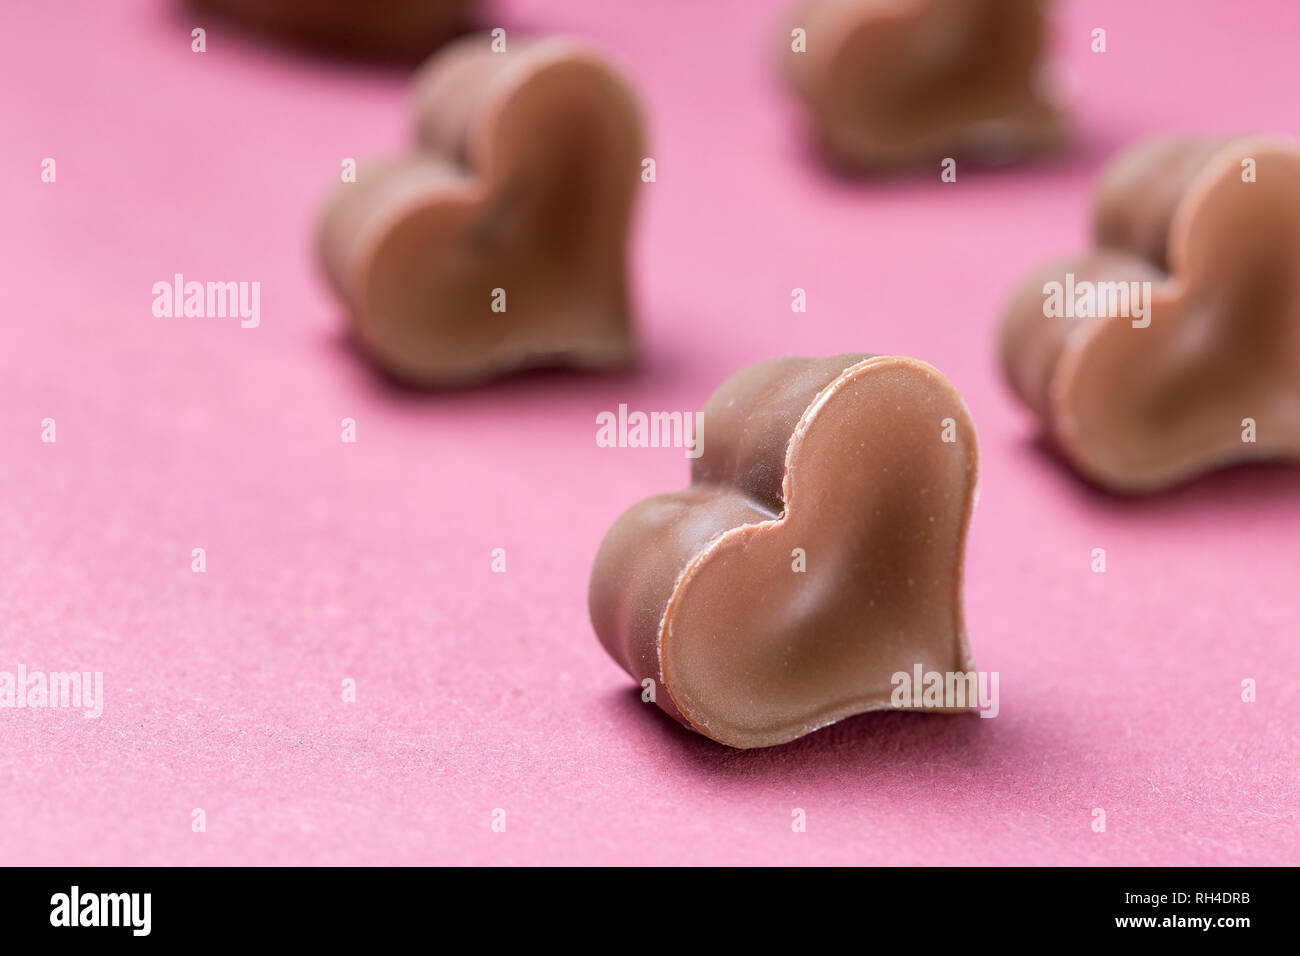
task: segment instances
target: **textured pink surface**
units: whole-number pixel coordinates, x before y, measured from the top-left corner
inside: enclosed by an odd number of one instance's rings
[[[1066,160],[939,181],[936,173],[887,184],[840,182],[811,160],[772,66],[786,4],[742,0],[640,4],[529,1],[502,5],[494,24],[585,36],[616,52],[644,93],[659,181],[645,187],[634,246],[646,361],[633,375],[532,374],[464,394],[421,396],[382,385],[340,341],[340,317],[310,258],[310,223],[343,158],[395,150],[407,136],[403,73],[302,59],[212,26],[204,56],[189,52],[191,16],[151,2],[58,4],[18,0],[1,30],[4,317],[0,327],[0,669],[102,670],[108,702],[99,721],[61,710],[0,710],[0,863],[1297,863],[1300,470],[1279,466],[1236,469],[1152,500],[1120,501],[1083,487],[1035,445],[1031,423],[1005,392],[993,359],[993,326],[1007,291],[1038,260],[1085,243],[1090,183],[1103,160],[1148,130],[1295,132],[1297,5],[1104,1],[1063,5],[1057,25],[1061,67],[1072,76],[1082,143]],[[967,613],[977,665],[1002,673],[999,718],[869,714],[771,752],[732,752],[685,732],[640,699],[591,634],[584,601],[590,561],[607,524],[632,501],[686,483],[681,451],[596,448],[594,415],[605,408],[696,409],[724,376],[767,355],[861,350],[917,355],[944,370],[964,393],[982,433],[983,483],[968,550]],[[234,320],[153,318],[151,285],[173,275],[262,282],[262,327],[242,331]],[[1108,29],[1109,53],[1089,53],[1089,31]],[[808,289],[807,315],[788,308],[794,286]],[[40,183],[41,158],[57,159],[57,184]],[[207,574],[190,572],[191,548],[207,548]],[[341,418],[358,420],[357,444],[340,442]],[[1108,550],[1108,573],[1090,573],[1092,548]],[[57,444],[40,443],[43,418],[57,419]],[[507,549],[508,572],[491,573],[490,551]],[[791,809],[807,810],[807,833],[791,832]],[[1245,677],[1258,681],[1258,703],[1240,701]],[[340,702],[345,677],[358,682],[357,703]],[[494,807],[508,811],[504,834],[489,828]],[[207,832],[191,832],[192,809],[206,810]],[[1096,807],[1107,811],[1105,834],[1089,827]]]

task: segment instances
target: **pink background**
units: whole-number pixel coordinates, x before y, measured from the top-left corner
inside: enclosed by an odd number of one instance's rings
[[[1,32],[4,317],[0,337],[0,669],[102,670],[108,703],[99,721],[66,710],[0,710],[0,863],[23,864],[556,863],[1297,863],[1300,471],[1284,466],[1233,469],[1151,500],[1117,500],[1083,486],[1042,450],[997,373],[992,334],[1007,292],[1033,264],[1087,242],[1089,186],[1103,161],[1148,131],[1297,131],[1297,4],[1106,0],[1059,5],[1058,65],[1074,95],[1080,145],[1066,159],[938,181],[937,171],[888,183],[840,181],[808,155],[798,113],[772,67],[788,3],[723,0],[617,4],[601,0],[502,3],[488,25],[589,37],[620,59],[643,93],[659,181],[644,187],[633,241],[644,363],[631,375],[530,374],[462,394],[420,395],[385,386],[345,346],[340,313],[311,258],[311,221],[342,160],[398,150],[406,143],[405,72],[303,58],[210,24],[206,55],[189,52],[193,16],[156,2],[14,2]],[[969,544],[966,607],[977,666],[1002,674],[999,718],[869,714],[772,751],[735,752],[688,733],[647,705],[596,642],[586,615],[587,574],[600,536],[625,506],[687,481],[681,451],[596,448],[595,413],[611,408],[696,409],[725,376],[762,357],[855,350],[914,354],[943,369],[965,395],[981,431],[984,482]],[[262,327],[243,331],[234,320],[153,318],[151,285],[179,271],[194,279],[261,281]],[[1092,27],[1108,29],[1109,53],[1088,52]],[[340,442],[341,418],[358,420],[358,444]],[[1107,549],[1109,573],[1090,573],[1092,548]],[[207,548],[207,574],[190,572],[191,548]],[[794,286],[808,289],[808,313],[790,312]],[[44,417],[57,419],[57,444],[40,443]],[[57,159],[57,184],[39,181],[45,156]],[[496,547],[508,551],[508,573],[489,571]],[[341,703],[343,678],[357,680],[358,702]],[[1258,703],[1240,701],[1245,677],[1258,681]],[[191,832],[191,809],[206,810],[207,833]],[[492,809],[507,810],[506,833],[490,831]],[[794,807],[807,811],[807,833],[791,832]],[[1095,807],[1107,810],[1107,832],[1090,829]]]

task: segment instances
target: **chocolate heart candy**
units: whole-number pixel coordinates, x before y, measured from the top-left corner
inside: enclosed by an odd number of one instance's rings
[[[625,262],[628,227],[643,154],[641,124],[633,95],[621,78],[596,55],[564,40],[509,41],[508,52],[493,53],[489,38],[475,36],[450,45],[421,69],[414,82],[418,152],[359,170],[358,182],[341,184],[325,214],[320,231],[321,253],[328,275],[348,307],[355,337],[366,354],[391,375],[416,385],[461,385],[531,365],[598,367],[625,363],[633,352]]]
[[[1160,139],[1143,144],[1116,160],[1103,175],[1096,205],[1096,249],[1090,254],[1041,268],[1020,287],[1004,318],[1001,346],[1004,370],[1016,394],[1039,415],[1062,453],[1080,473],[1103,487],[1125,492],[1158,490],[1224,464],[1260,458],[1300,458],[1300,149],[1283,139],[1251,137],[1222,140]]]
[[[888,167],[959,157],[1001,161],[1020,154],[1057,145],[1064,139],[1064,125],[1057,107],[1041,93],[1046,27],[1040,0],[817,0],[806,5],[794,25],[805,34],[788,42],[785,58],[787,76],[810,112],[823,148],[844,165],[865,168]]]
[[[749,748],[785,743],[849,715],[890,707],[895,673],[915,671],[968,672],[971,666],[962,613],[961,586],[965,540],[977,488],[977,444],[974,426],[959,394],[937,369],[915,359],[855,354],[822,359],[780,358],[753,365],[726,381],[706,403],[704,453],[693,462],[691,487],[643,500],[620,517],[603,540],[592,573],[589,602],[594,629],[608,652],[636,680],[654,689],[657,705],[687,726],[732,747]]]

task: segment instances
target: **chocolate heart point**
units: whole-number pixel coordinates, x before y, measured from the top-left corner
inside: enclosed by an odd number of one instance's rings
[[[891,707],[894,674],[915,670],[967,673],[971,668],[961,601],[963,553],[976,490],[977,446],[974,426],[959,394],[937,369],[913,359],[859,354],[820,359],[784,358],[753,365],[724,383],[703,408],[708,437],[702,456],[693,463],[691,488],[646,499],[618,518],[601,545],[591,578],[590,609],[594,627],[606,649],[635,679],[655,681],[657,704],[690,728],[736,748],[782,744],[849,715]]]

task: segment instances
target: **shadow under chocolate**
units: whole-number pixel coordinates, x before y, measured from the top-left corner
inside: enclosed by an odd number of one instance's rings
[[[888,710],[863,713],[837,722],[782,745],[744,750],[732,748],[687,729],[654,705],[642,701],[640,686],[608,693],[605,703],[612,709],[631,709],[655,749],[706,777],[773,783],[788,779],[803,784],[822,778],[841,779],[847,776],[862,779],[865,785],[896,779],[900,773],[915,776],[916,767],[925,766],[927,776],[963,771],[973,773],[983,766],[1015,758],[1027,745],[1022,734],[1032,731],[1032,722],[1021,721],[1014,725],[980,717],[978,713],[938,714]]]
[[[1101,127],[1091,124],[1074,126],[1067,142],[1055,149],[1000,161],[957,157],[958,182],[1012,180],[1023,185],[1040,178],[1072,174],[1086,175],[1090,180],[1117,154],[1148,133],[1113,127]],[[877,170],[866,169],[838,161],[822,147],[808,129],[796,123],[788,134],[786,153],[792,162],[808,171],[816,178],[826,179],[842,187],[865,191],[885,192],[939,183],[940,167],[937,161]]]
[[[328,14],[317,11],[304,14],[305,22],[297,27],[284,17],[285,10],[292,11],[292,5],[282,2],[270,6],[278,9],[279,15],[258,14],[259,0],[246,0],[241,4],[224,3],[219,0],[174,0],[156,8],[156,15],[171,28],[183,32],[188,45],[191,29],[200,26],[227,45],[226,38],[233,38],[238,45],[267,58],[318,66],[344,66],[360,72],[408,77],[413,69],[448,42],[480,29],[475,17],[449,24],[435,31],[409,29],[403,41],[395,45],[359,43],[346,27],[322,31],[311,27],[312,21]],[[371,11],[370,17],[383,16],[381,11]]]
[[[560,364],[524,368],[476,383],[447,387],[416,386],[389,375],[365,357],[346,328],[348,320],[340,315],[335,322],[337,330],[324,336],[323,348],[342,363],[354,366],[354,380],[372,396],[393,403],[450,406],[489,400],[496,404],[502,400],[535,403],[586,397],[599,398],[604,402],[629,400],[639,390],[655,391],[688,387],[692,381],[715,378],[717,368],[729,368],[735,363],[729,356],[709,353],[698,343],[668,337],[650,344],[642,343],[641,351],[622,367],[584,368]]]
[[[1223,466],[1171,488],[1146,492],[1118,493],[1102,487],[1076,471],[1049,439],[1041,434],[1024,438],[1021,445],[1035,458],[1059,472],[1061,483],[1072,487],[1076,497],[1085,503],[1121,513],[1139,514],[1145,518],[1186,512],[1228,508],[1257,513],[1272,507],[1294,509],[1300,498],[1300,463],[1288,460],[1240,462]]]

